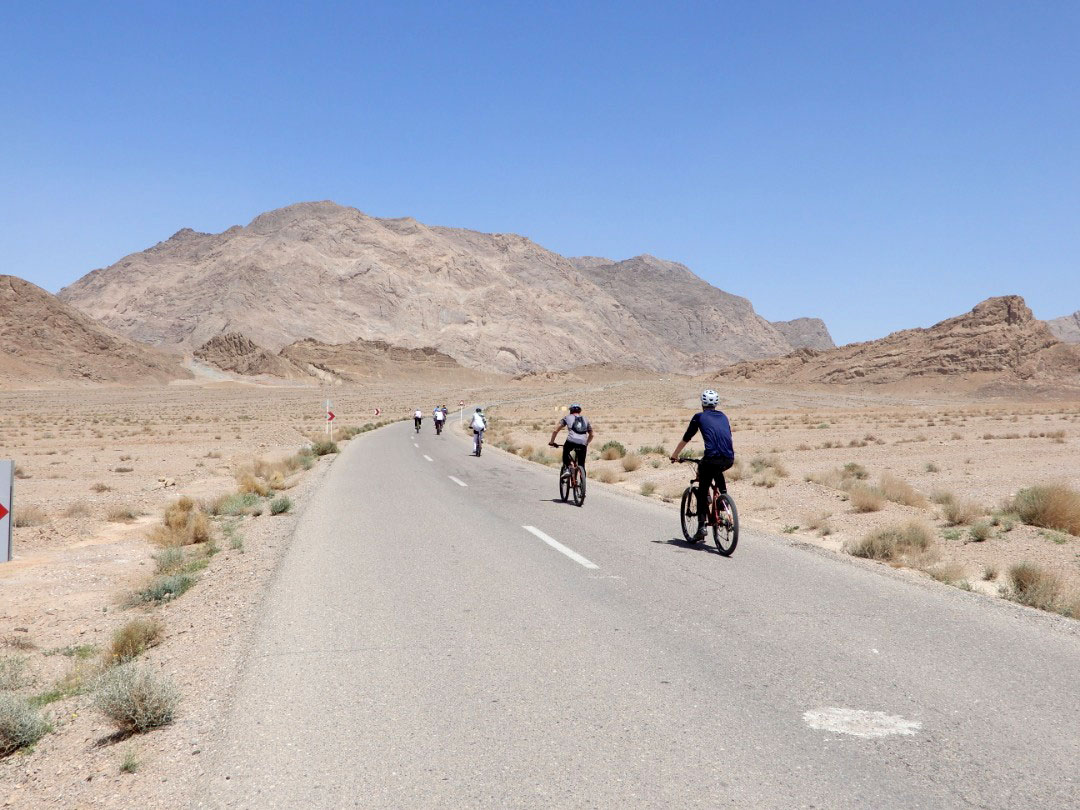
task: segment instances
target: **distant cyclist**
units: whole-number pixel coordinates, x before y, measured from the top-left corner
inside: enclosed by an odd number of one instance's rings
[[[477,407],[470,422],[470,426],[474,434],[474,455],[479,456],[483,438],[483,434],[487,426],[485,417],[481,408]]]
[[[414,426],[417,432],[421,429],[423,415],[422,410],[418,409],[414,411]]]
[[[728,417],[717,409],[719,398],[716,391],[710,389],[704,391],[701,396],[703,410],[693,416],[681,442],[677,445],[670,458],[673,463],[679,461],[679,457],[686,445],[700,430],[705,446],[705,453],[698,466],[697,512],[698,518],[697,541],[703,539],[706,529],[706,520],[709,488],[714,479],[721,494],[726,492],[726,483],[723,473],[734,464],[734,454],[732,436]]]
[[[445,413],[441,407],[437,406],[436,407],[433,412],[433,417],[437,434],[441,434],[445,417]]]
[[[549,446],[557,446],[555,439],[563,429],[567,428],[567,436],[563,445],[562,466],[564,470],[569,466],[572,452],[576,458],[577,465],[581,470],[585,470],[587,447],[594,437],[594,433],[590,422],[582,413],[582,406],[578,404],[572,404],[569,408],[569,414],[561,419],[557,424],[549,441]]]

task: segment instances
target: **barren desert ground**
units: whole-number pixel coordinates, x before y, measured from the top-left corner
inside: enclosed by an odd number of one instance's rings
[[[200,737],[229,688],[260,593],[267,587],[300,505],[334,455],[295,456],[322,428],[323,397],[332,397],[338,425],[359,427],[460,400],[487,406],[491,421],[489,444],[529,461],[552,465],[551,490],[557,491],[556,452],[545,446],[553,426],[571,400],[581,402],[597,433],[588,468],[592,483],[671,503],[672,538],[679,536],[676,505],[692,469],[668,462],[705,384],[688,378],[567,380],[552,376],[468,390],[422,381],[319,391],[316,387],[227,384],[8,392],[0,395],[0,456],[17,461],[15,561],[0,566],[0,674],[9,690],[34,698],[54,729],[35,746],[0,761],[0,804],[31,807],[128,806],[136,794],[146,806],[176,806],[199,768]],[[891,565],[993,598],[1010,597],[1009,567],[1034,562],[1054,581],[1055,611],[1080,616],[1080,539],[1067,533],[1025,525],[1007,504],[1025,487],[1058,483],[1080,489],[1080,402],[1018,402],[858,392],[828,393],[726,384],[721,387],[721,408],[731,416],[739,461],[729,480],[744,523],[841,553],[874,531],[915,521],[929,529],[930,544],[894,556]],[[136,619],[156,623],[141,657],[177,684],[185,707],[173,724],[147,735],[125,736],[94,707],[88,687],[115,650],[114,633]],[[172,542],[162,536],[163,512],[183,495],[206,517],[205,535]],[[147,592],[177,571],[195,584],[183,598]],[[272,516],[271,504],[284,495],[292,505]],[[657,538],[625,537],[628,545]]]

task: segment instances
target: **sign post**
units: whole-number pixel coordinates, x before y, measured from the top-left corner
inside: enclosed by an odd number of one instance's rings
[[[459,400],[459,424],[463,422],[463,408],[465,403],[464,400]]]
[[[13,518],[11,514],[13,507],[14,462],[10,460],[0,460],[0,562],[11,561],[13,556],[12,531]]]
[[[328,398],[326,401],[326,430],[331,442],[333,441],[334,427],[333,422],[336,416],[331,409],[331,402]]]

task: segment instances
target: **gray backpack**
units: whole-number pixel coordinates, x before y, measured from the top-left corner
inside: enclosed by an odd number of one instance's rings
[[[569,429],[576,434],[581,435],[587,435],[589,427],[588,422],[581,414],[576,414],[574,419]]]

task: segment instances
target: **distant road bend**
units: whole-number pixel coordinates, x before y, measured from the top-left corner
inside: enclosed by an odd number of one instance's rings
[[[204,752],[214,762],[195,804],[206,807],[282,808],[365,807],[1080,807],[1080,634],[1062,622],[948,588],[923,586],[747,530],[731,559],[671,541],[680,536],[676,511],[594,486],[583,509],[558,503],[556,473],[491,451],[477,460],[454,421],[441,438],[403,421],[349,443],[307,508],[276,578],[221,734]]]

